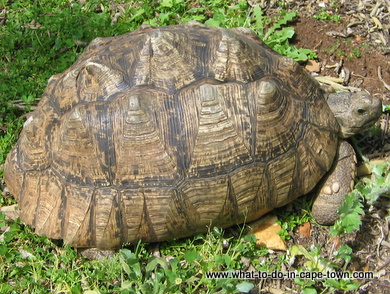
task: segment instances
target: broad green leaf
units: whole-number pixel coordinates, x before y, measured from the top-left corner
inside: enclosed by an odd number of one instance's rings
[[[196,260],[200,260],[201,259],[201,255],[198,252],[189,250],[190,251],[186,251],[186,253],[184,255],[185,260],[189,263],[191,263]]]
[[[211,19],[209,19],[206,21],[205,22],[206,25],[211,26],[220,26],[220,21],[210,18]]]
[[[310,288],[305,288],[302,292],[302,294],[316,294],[318,293],[316,289],[314,288],[308,287]]]
[[[242,293],[247,293],[253,289],[254,287],[255,286],[251,283],[247,281],[243,281],[245,282],[242,282],[236,285],[236,289]]]
[[[145,268],[147,272],[150,272],[156,269],[157,265],[161,266],[164,270],[166,273],[168,270],[168,264],[166,260],[164,258],[160,257],[155,257],[151,259],[146,266],[146,268]]]

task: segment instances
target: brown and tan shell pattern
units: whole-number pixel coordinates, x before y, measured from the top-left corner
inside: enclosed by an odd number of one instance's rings
[[[134,243],[141,239],[150,242],[189,236],[199,232],[205,232],[210,225],[224,227],[256,219],[273,208],[281,206],[310,191],[330,167],[336,152],[339,128],[316,83],[297,63],[272,51],[248,29],[222,29],[191,22],[183,25],[154,28],[146,25],[133,32],[122,36],[94,40],[73,66],[63,73],[52,77],[39,105],[26,122],[18,142],[9,155],[5,167],[5,181],[19,202],[22,220],[35,228],[37,233],[60,239],[75,247],[117,248],[126,243]]]

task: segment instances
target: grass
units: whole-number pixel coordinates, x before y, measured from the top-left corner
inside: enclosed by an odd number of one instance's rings
[[[190,1],[178,0],[148,1],[110,1],[106,0],[76,1],[71,0],[61,1],[0,0],[0,32],[0,165],[4,163],[5,157],[16,141],[23,124],[23,115],[30,111],[42,93],[50,76],[63,71],[74,62],[89,42],[96,37],[119,35],[132,30],[145,23],[159,26],[182,23],[195,20],[211,25],[227,27],[245,26],[251,28],[272,47],[279,52],[300,61],[316,57],[312,51],[293,47],[289,42],[295,31],[288,24],[297,17],[297,12],[280,10],[280,14],[269,18],[259,6],[251,7],[247,1],[207,0]],[[0,236],[0,293],[206,293],[246,293],[257,285],[254,281],[234,279],[208,279],[205,272],[236,270],[244,268],[249,260],[254,270],[269,272],[285,268],[291,255],[273,253],[266,249],[256,247],[254,236],[244,236],[244,227],[239,230],[239,236],[234,237],[217,228],[210,228],[210,233],[160,244],[160,251],[163,257],[153,257],[151,245],[139,243],[135,248],[122,249],[111,258],[103,261],[92,261],[84,259],[75,250],[55,241],[34,234],[32,230],[18,221],[9,221],[0,213],[0,226],[3,231]],[[300,199],[296,204],[303,208],[301,214],[279,210],[282,227],[281,235],[286,239],[290,238],[289,233],[303,223],[311,220],[307,203]],[[296,280],[294,288],[312,294],[320,286],[326,290],[354,287],[354,283],[339,285],[318,281]],[[321,254],[319,247],[305,251],[300,247],[292,253],[308,259],[298,270],[310,270],[313,259],[317,260]],[[362,195],[375,195],[370,198],[374,203],[379,193],[388,188],[383,180],[377,180],[383,183],[381,190],[371,182],[363,183],[360,189]],[[355,219],[359,203],[346,203],[344,214],[348,217],[351,213]],[[9,197],[0,195],[0,205],[5,206],[15,202]],[[341,222],[333,231],[335,235],[344,233],[345,223]],[[388,168],[378,170],[378,178],[388,175]],[[346,248],[341,255],[345,260],[353,254]],[[331,266],[328,260],[323,260],[324,264]]]

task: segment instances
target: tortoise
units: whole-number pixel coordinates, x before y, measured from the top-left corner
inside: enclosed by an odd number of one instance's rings
[[[156,28],[145,24],[129,34],[93,40],[76,62],[65,72],[52,76],[37,108],[26,121],[17,143],[7,157],[5,165],[5,182],[19,203],[22,221],[35,228],[37,234],[59,239],[74,247],[112,249],[139,241],[154,242],[190,236],[207,230],[210,225],[224,228],[255,220],[274,208],[282,206],[313,190],[331,169],[335,169],[321,189],[324,199],[313,207],[324,221],[332,214],[329,203],[337,192],[350,189],[355,165],[353,151],[343,139],[372,125],[381,113],[381,101],[364,92],[325,95],[318,83],[296,62],[271,50],[250,29],[210,27],[196,22]]]

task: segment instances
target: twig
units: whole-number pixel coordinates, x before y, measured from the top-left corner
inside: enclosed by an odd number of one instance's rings
[[[14,103],[6,102],[5,104],[9,107],[13,107],[17,108],[21,110],[25,110],[29,107],[27,106],[31,106],[30,109],[31,111],[36,109],[36,106],[35,106],[31,104],[24,104]]]
[[[376,269],[376,271],[380,271],[382,269],[386,267],[390,264],[390,259],[388,260],[383,264]]]
[[[384,232],[382,226],[380,229],[381,235],[381,237],[377,245],[377,256],[380,260],[381,259],[380,254],[380,249],[381,245],[383,242],[385,238]]]
[[[318,82],[332,86],[336,91],[339,90],[348,90],[354,92],[360,91],[361,89],[354,87],[340,85],[342,84],[339,84],[344,82],[344,79],[336,78],[325,76],[318,76],[314,78],[318,81]]]
[[[378,66],[378,77],[379,79],[383,84],[386,89],[390,91],[390,85],[387,84],[384,80],[382,76],[381,70],[381,66]]]
[[[323,41],[321,40],[313,47],[313,51],[317,50],[317,48],[321,45]]]

